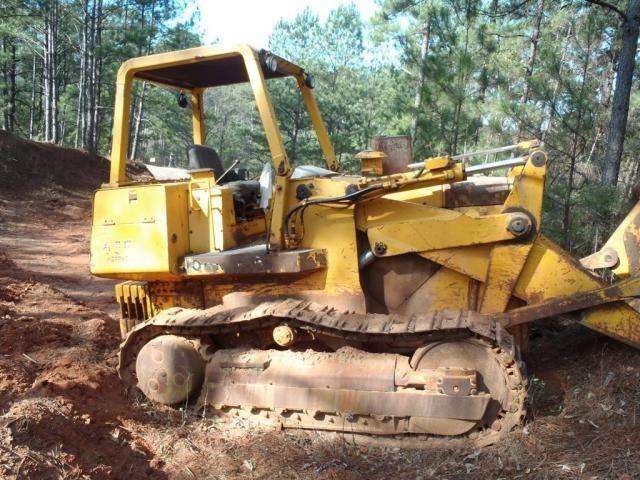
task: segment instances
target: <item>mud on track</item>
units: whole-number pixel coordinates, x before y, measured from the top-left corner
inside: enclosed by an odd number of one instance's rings
[[[92,191],[107,174],[104,162],[76,151],[59,152],[55,147],[24,142],[0,133],[0,172],[12,169],[11,181],[0,182],[0,478],[169,478],[190,479],[287,478],[296,479],[481,478],[640,478],[640,355],[633,349],[557,320],[535,330],[529,367],[532,378],[529,392],[534,401],[526,428],[513,433],[505,443],[480,451],[468,448],[407,451],[354,445],[349,435],[331,436],[309,432],[285,432],[245,425],[241,420],[224,423],[192,408],[181,410],[154,407],[136,395],[127,395],[115,373],[116,351],[119,341],[111,281],[92,278],[88,271],[88,240]],[[47,168],[46,180],[33,180],[33,174]],[[22,171],[20,159],[29,158]],[[70,165],[81,174],[70,175]]]

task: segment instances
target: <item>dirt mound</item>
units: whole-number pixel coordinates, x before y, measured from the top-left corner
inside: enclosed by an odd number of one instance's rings
[[[35,142],[19,138],[0,129],[0,190],[9,193],[18,193],[27,190],[40,188],[44,186],[55,185],[66,188],[89,189],[94,189],[107,180],[108,176],[109,164],[108,160],[79,150],[61,147],[51,144]]]
[[[108,181],[110,164],[106,158],[81,150],[23,139],[0,129],[0,193],[10,197],[21,197],[27,191],[55,187],[78,191],[91,191]],[[150,179],[150,175],[142,163],[137,162],[127,164],[127,174],[134,179]]]

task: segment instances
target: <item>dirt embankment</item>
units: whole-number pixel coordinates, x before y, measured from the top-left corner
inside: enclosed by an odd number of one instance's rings
[[[0,131],[0,287],[0,412],[0,478],[101,478],[131,476],[142,479],[153,473],[152,457],[143,441],[133,438],[122,424],[129,415],[129,403],[114,372],[115,352],[119,342],[116,323],[110,314],[115,313],[111,281],[91,278],[88,268],[88,241],[91,201],[94,189],[107,179],[108,161],[79,151],[25,141]]]
[[[109,162],[102,157],[90,155],[85,152],[73,149],[60,147],[54,145],[24,140],[0,129],[0,191],[3,195],[15,198],[20,198],[31,192],[46,189],[67,189],[84,191],[94,189],[107,179]]]
[[[479,451],[472,448],[407,451],[352,444],[350,435],[330,437],[311,432],[281,432],[270,429],[250,429],[239,420],[227,425],[198,411],[155,408],[137,395],[127,395],[114,371],[119,340],[111,281],[92,278],[88,271],[88,241],[92,191],[107,178],[107,162],[76,151],[22,141],[0,131],[0,478],[72,478],[297,479],[478,478],[640,478],[640,356],[637,351],[576,326],[562,328],[552,324],[536,332],[529,361],[531,406],[527,425],[502,444]]]

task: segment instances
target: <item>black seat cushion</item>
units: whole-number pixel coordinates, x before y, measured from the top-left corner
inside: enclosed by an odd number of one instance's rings
[[[218,183],[232,190],[236,212],[239,217],[245,217],[248,208],[255,208],[258,203],[260,195],[260,186],[259,182],[251,180],[241,180],[239,173],[233,170],[227,172],[221,180],[221,176],[226,172],[223,164],[215,149],[202,145],[191,145],[187,151],[189,163],[188,169],[191,170],[207,168],[213,170],[214,176]]]
[[[213,170],[214,176],[217,180],[223,175],[226,170],[216,150],[210,147],[202,145],[192,145],[187,149],[188,162],[189,160],[188,168],[189,170],[204,169],[204,168]],[[229,171],[221,180],[219,183],[224,184],[233,181],[239,180],[237,173],[233,171]]]
[[[188,162],[188,169],[191,170],[208,168],[213,170],[214,176],[218,179],[224,172],[224,167],[215,149],[202,145],[190,145],[187,150]]]

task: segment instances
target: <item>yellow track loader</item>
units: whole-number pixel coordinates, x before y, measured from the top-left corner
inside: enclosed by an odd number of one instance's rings
[[[527,326],[535,320],[575,312],[585,326],[635,346],[640,346],[639,207],[635,207],[601,251],[580,262],[540,233],[547,156],[535,140],[477,153],[487,156],[506,152],[510,158],[488,164],[471,165],[470,154],[436,157],[387,169],[400,147],[391,140],[361,154],[362,175],[342,173],[314,98],[312,76],[302,68],[269,52],[242,45],[229,49],[202,47],[132,59],[122,64],[117,79],[110,180],[95,193],[91,243],[91,270],[94,275],[124,280],[116,286],[123,339],[119,355],[119,374],[125,383],[142,391],[152,401],[168,405],[196,402],[221,415],[239,414],[275,422],[287,428],[317,429],[398,439],[415,445],[436,437],[468,439],[479,445],[494,443],[524,420],[526,392],[521,353],[527,346]],[[129,181],[125,172],[133,82],[146,81],[174,90],[191,109],[193,144],[186,153],[189,166],[180,180]],[[206,145],[203,94],[205,89],[248,82],[253,93],[270,152],[260,181],[251,180],[221,160],[214,148]],[[266,83],[293,77],[317,135],[326,167],[290,165]],[[595,274],[600,271],[613,272],[614,284]]]

